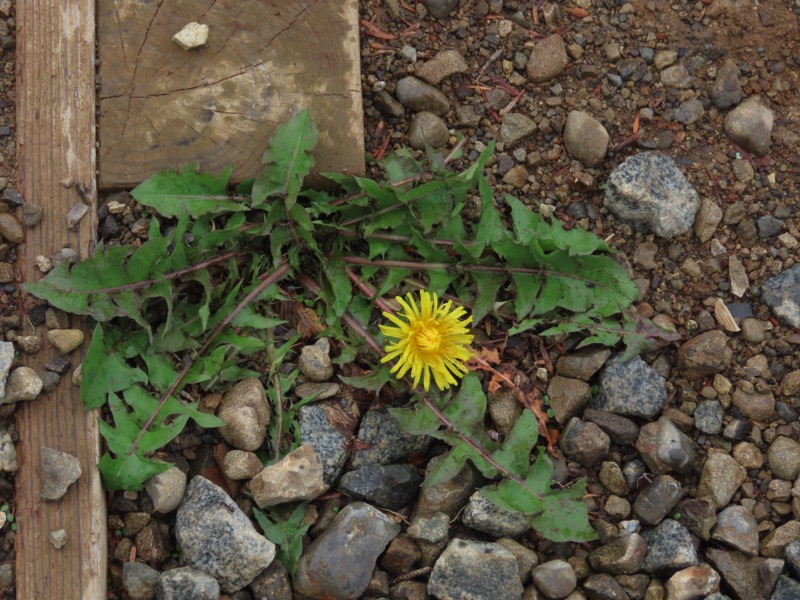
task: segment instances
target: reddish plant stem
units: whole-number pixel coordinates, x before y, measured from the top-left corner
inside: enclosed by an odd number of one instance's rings
[[[269,286],[274,284],[286,274],[292,267],[287,263],[280,263],[277,268],[244,298],[220,323],[196,352],[195,357],[188,358],[172,385],[160,397],[158,405],[139,432],[126,456],[130,456],[135,452],[142,437],[153,423],[167,401],[178,389],[196,360],[205,353],[219,334],[228,327],[243,309],[264,292]]]
[[[376,293],[368,284],[361,280],[357,274],[348,268],[346,270],[349,277],[353,283],[361,293],[371,300],[374,300],[375,305],[384,312],[394,314],[395,310],[391,307],[380,297],[376,297]]]
[[[118,286],[93,290],[76,290],[75,293],[89,294],[110,293],[114,293],[123,291],[140,289],[154,284],[164,279],[169,280],[175,279],[181,276],[204,269],[212,265],[246,253],[250,253],[250,250],[236,250],[224,254],[201,262],[181,270],[172,272],[164,275],[158,280],[154,279]]]

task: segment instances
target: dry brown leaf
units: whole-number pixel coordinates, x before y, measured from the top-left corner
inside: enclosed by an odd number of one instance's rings
[[[723,328],[730,332],[739,332],[740,328],[733,317],[723,300],[718,298],[714,307],[716,321],[723,326]]]
[[[583,18],[588,17],[590,13],[585,9],[577,7],[570,7],[565,9],[570,15],[576,18]]]

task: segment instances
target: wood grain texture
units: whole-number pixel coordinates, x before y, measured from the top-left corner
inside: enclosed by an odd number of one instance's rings
[[[38,255],[50,256],[57,250],[69,246],[85,259],[94,241],[96,228],[95,183],[95,0],[26,0],[17,2],[17,106],[19,186],[25,200],[43,206],[43,221],[29,231],[19,255],[20,270],[26,281],[41,278],[33,259]],[[20,403],[16,410],[20,469],[16,481],[17,553],[17,598],[43,600],[98,600],[106,597],[107,557],[105,498],[96,466],[99,456],[99,438],[96,412],[84,412],[77,388],[71,384],[71,370],[54,391],[42,395],[37,401]],[[44,446],[67,452],[80,459],[83,474],[60,501],[48,503],[41,501],[40,450]],[[89,196],[90,210],[74,231],[67,231],[66,212],[82,200],[81,196]],[[25,361],[39,370],[56,352],[47,343],[44,352]],[[51,530],[66,529],[68,543],[59,551],[48,541]],[[83,357],[80,349],[68,357],[76,367]],[[75,319],[71,326],[84,327],[84,323]],[[79,184],[86,193],[78,194]]]
[[[315,172],[336,171],[359,175],[364,173],[364,145],[359,57],[358,0],[151,0],[98,0],[98,31],[100,66],[99,181],[100,189],[130,188],[158,171],[179,168],[197,161],[203,170],[217,172],[232,162],[234,181],[255,176],[273,129],[304,108],[309,108],[320,133]],[[210,26],[207,46],[186,52],[172,42],[172,36],[190,22],[199,22]]]

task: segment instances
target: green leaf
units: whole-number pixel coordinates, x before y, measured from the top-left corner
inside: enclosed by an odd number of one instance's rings
[[[112,328],[107,336],[101,324],[97,324],[94,329],[86,357],[83,363],[83,372],[81,386],[81,396],[87,410],[101,407],[106,401],[109,393],[125,390],[135,383],[147,383],[147,376],[141,369],[130,366],[119,354],[120,350],[118,346],[124,333]]]
[[[311,152],[317,143],[317,131],[311,119],[309,110],[305,109],[275,130],[262,160],[264,167],[253,186],[252,198],[256,205],[262,203],[269,197],[277,195],[283,197],[287,210],[293,206],[301,189],[303,180],[313,167],[314,161]]]
[[[499,449],[493,453],[492,458],[517,476],[524,477],[530,466],[530,455],[538,437],[538,422],[533,412],[525,409],[518,418],[512,430],[503,442]]]
[[[151,478],[171,468],[171,464],[143,457],[137,454],[115,458],[105,453],[97,464],[105,487],[110,492],[121,490],[131,490],[136,491],[141,490],[145,482]]]
[[[246,204],[231,199],[228,195],[228,186],[233,167],[229,164],[219,176],[206,173],[198,173],[198,164],[192,164],[179,171],[166,171],[155,174],[136,187],[131,193],[138,202],[154,209],[164,217],[178,217],[184,210],[194,218],[204,215],[247,210]]]
[[[385,363],[379,365],[373,370],[361,376],[356,376],[350,377],[339,375],[339,379],[344,383],[351,386],[369,391],[377,392],[381,390],[385,384],[393,378],[393,375],[390,373],[391,365]]]
[[[330,299],[332,310],[337,317],[341,317],[347,308],[352,296],[352,285],[346,270],[346,265],[340,253],[335,251],[323,264],[324,273],[332,296]]]
[[[264,533],[265,537],[278,547],[276,555],[286,568],[290,576],[294,576],[297,563],[303,551],[302,538],[312,523],[303,523],[305,515],[305,508],[308,502],[302,502],[289,513],[287,508],[276,507],[269,509],[267,514],[253,507],[253,515]]]
[[[473,271],[471,274],[475,282],[475,288],[478,292],[472,308],[473,320],[475,324],[479,323],[486,315],[490,313],[496,301],[498,291],[508,277],[506,273],[498,272],[489,272]]]

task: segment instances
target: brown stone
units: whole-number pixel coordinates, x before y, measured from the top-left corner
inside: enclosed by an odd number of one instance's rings
[[[732,395],[732,403],[741,413],[745,417],[757,421],[763,421],[769,419],[773,414],[775,407],[775,400],[772,393],[767,393],[763,394],[757,393],[748,393],[740,389],[736,389]]]
[[[702,333],[686,342],[678,349],[677,358],[677,366],[688,379],[699,379],[723,371],[731,362],[733,355],[732,351],[727,344],[727,337],[723,332],[715,330]]]

